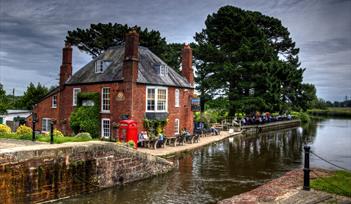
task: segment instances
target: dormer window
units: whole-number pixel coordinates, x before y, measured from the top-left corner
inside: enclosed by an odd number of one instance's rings
[[[162,76],[166,76],[168,73],[168,67],[164,66],[166,65],[160,64],[156,64],[155,67],[158,74],[158,75]]]
[[[97,60],[95,63],[95,73],[103,73],[112,63],[112,61],[108,60]]]

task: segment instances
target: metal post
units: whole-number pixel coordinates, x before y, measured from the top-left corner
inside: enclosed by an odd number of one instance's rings
[[[304,170],[303,168],[304,174],[304,183],[303,190],[309,191],[310,189],[310,156],[309,158],[310,150],[310,146],[305,145],[304,148],[305,155],[304,162]]]
[[[36,121],[34,119],[32,122],[32,141],[34,142],[36,138],[35,137],[35,125]]]
[[[54,134],[53,136],[54,124],[52,120],[50,123],[50,144],[54,144]]]

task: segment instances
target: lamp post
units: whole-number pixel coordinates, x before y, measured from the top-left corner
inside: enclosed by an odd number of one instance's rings
[[[50,144],[54,144],[54,137],[53,133],[54,127],[54,122],[52,121],[50,121]]]
[[[35,125],[37,121],[38,120],[37,115],[36,113],[33,113],[32,118],[32,141],[34,142],[36,140],[35,133]]]

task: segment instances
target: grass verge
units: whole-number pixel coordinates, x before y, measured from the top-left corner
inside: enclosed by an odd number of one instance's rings
[[[312,115],[323,116],[334,116],[347,117],[351,117],[351,108],[349,107],[329,107],[331,108],[323,109],[314,109],[308,110],[308,113]]]
[[[351,172],[343,171],[336,171],[333,175],[329,177],[319,178],[311,180],[311,187],[314,189],[331,193],[339,195],[351,197]]]

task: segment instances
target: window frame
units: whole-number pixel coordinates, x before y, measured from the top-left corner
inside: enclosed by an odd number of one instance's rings
[[[175,89],[175,107],[180,107],[180,90],[179,89]]]
[[[180,121],[177,117],[174,121],[174,133],[175,135],[180,133]],[[176,128],[176,124],[177,126],[177,131]]]
[[[145,110],[147,112],[160,112],[160,113],[164,112],[168,112],[168,87],[154,86],[146,86],[146,91]],[[158,110],[158,90],[165,90],[166,92],[166,97],[165,110]],[[150,89],[154,89],[155,91],[154,105],[155,109],[153,110],[148,110],[148,90]]]
[[[112,60],[107,60],[99,59],[101,60],[96,60],[95,63],[95,70],[94,68],[95,73],[102,73],[112,64]],[[104,63],[109,63],[108,65],[104,65]]]
[[[78,95],[81,91],[81,88],[73,88],[72,99],[72,106],[77,106],[78,102]],[[75,92],[78,91],[77,93]]]
[[[52,102],[51,106],[52,105],[51,107],[53,108],[57,108],[57,95],[53,95],[52,97],[51,104]]]
[[[41,124],[42,122],[41,127],[41,131],[44,132],[49,132],[50,130],[50,123],[52,119],[50,118],[42,118]],[[46,127],[44,131],[44,129],[43,125],[44,123]],[[44,122],[45,120],[45,124]]]
[[[111,109],[111,90],[110,92],[111,88],[109,87],[102,87],[101,90],[101,112],[104,113],[110,113]],[[104,98],[104,90],[108,90],[108,96],[109,96],[108,98]],[[108,105],[109,109],[104,109],[104,102],[107,101],[108,101]],[[107,107],[107,104],[106,105]]]
[[[111,136],[111,122],[110,118],[101,118],[101,137],[104,138],[110,138]],[[105,136],[105,132],[104,123],[106,121],[108,121],[109,127],[108,136]]]

